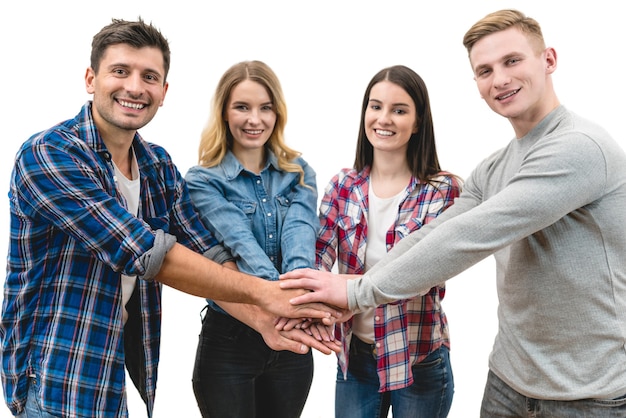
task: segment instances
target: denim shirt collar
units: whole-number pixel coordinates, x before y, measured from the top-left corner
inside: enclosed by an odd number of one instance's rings
[[[228,150],[222,161],[221,165],[223,169],[224,175],[227,180],[232,180],[239,176],[241,172],[246,170],[241,164],[231,150]],[[266,153],[267,157],[265,165],[262,171],[267,170],[271,165],[274,169],[278,169],[278,161],[274,153],[270,149],[266,148]]]

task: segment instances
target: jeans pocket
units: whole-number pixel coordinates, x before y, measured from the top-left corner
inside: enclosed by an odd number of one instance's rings
[[[201,338],[205,343],[216,343],[229,344],[234,343],[247,331],[248,327],[229,315],[218,312],[209,308],[207,312],[202,325]]]
[[[427,368],[436,367],[441,364],[444,360],[443,355],[445,354],[441,351],[447,348],[443,347],[445,346],[441,346],[441,347],[431,353],[422,361],[416,364],[414,364],[414,368],[419,368],[423,369]]]

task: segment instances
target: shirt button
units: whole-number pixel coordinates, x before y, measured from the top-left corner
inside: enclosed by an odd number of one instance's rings
[[[375,316],[374,320],[375,318],[375,321],[378,321],[376,322],[380,321],[380,316]]]
[[[273,238],[273,234],[269,234],[269,237],[270,239]]]
[[[262,202],[266,202],[267,200],[268,199],[264,198],[263,197]]]
[[[261,182],[258,178],[256,182],[258,184],[260,184]]]
[[[269,217],[273,216],[272,215],[271,211],[270,213],[267,213],[268,218]]]

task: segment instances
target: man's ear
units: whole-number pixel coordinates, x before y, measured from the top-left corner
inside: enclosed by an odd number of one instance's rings
[[[95,76],[95,71],[90,67],[88,67],[85,74],[85,85],[87,93],[92,94],[94,93],[95,88],[94,84]]]
[[[557,54],[555,49],[551,47],[548,47],[544,52],[545,56],[546,70],[548,74],[551,74],[556,70],[557,66]]]
[[[160,107],[163,106],[164,101],[166,94],[168,90],[169,84],[170,83],[166,82],[163,87],[163,96],[159,105]]]

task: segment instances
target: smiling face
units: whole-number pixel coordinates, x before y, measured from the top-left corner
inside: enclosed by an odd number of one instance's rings
[[[558,103],[556,99],[550,77],[556,68],[556,53],[552,48],[542,49],[538,42],[514,27],[485,36],[477,41],[470,53],[470,60],[480,94],[493,111],[509,119],[518,133],[524,134],[531,127],[543,119]]]
[[[244,80],[233,88],[227,103],[224,118],[228,125],[233,138],[232,151],[235,154],[263,151],[263,147],[273,133],[277,118],[270,95],[265,87],[256,81]]]
[[[134,48],[126,44],[116,44],[108,47],[101,61],[97,75],[91,67],[87,71],[85,78],[87,92],[93,95],[93,114],[95,122],[102,134],[123,132],[130,135],[150,122],[163,102],[167,89],[167,85],[164,81],[164,68],[162,51],[153,47]]]
[[[370,91],[368,105],[365,112],[364,119],[365,133],[374,150],[378,152],[406,152],[411,135],[417,131],[416,112],[415,104],[409,94],[401,87],[394,83],[385,80],[374,85]]]

